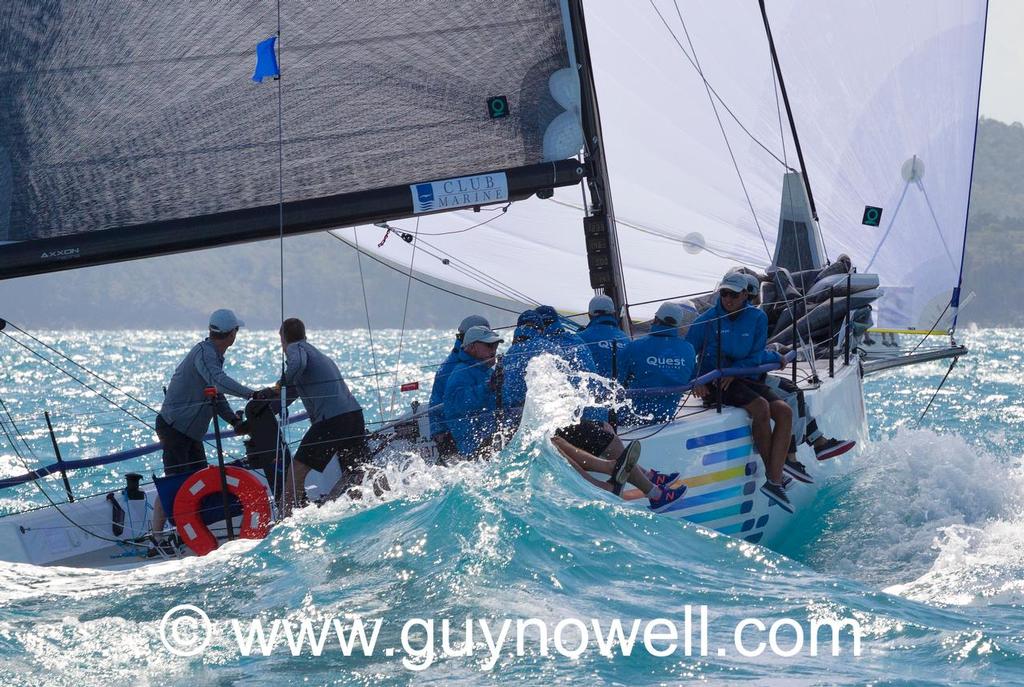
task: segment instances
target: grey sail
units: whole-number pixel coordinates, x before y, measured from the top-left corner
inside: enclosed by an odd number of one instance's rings
[[[0,278],[275,236],[283,214],[285,234],[408,216],[415,212],[410,184],[499,171],[506,173],[508,199],[526,197],[540,189],[579,182],[584,169],[573,160],[552,160],[545,154],[544,135],[563,109],[550,94],[549,76],[571,64],[559,0],[451,3],[440,0],[283,3],[278,48],[281,79],[253,80],[257,44],[278,32],[277,6],[271,2],[147,3],[10,0],[0,12],[0,242]]]

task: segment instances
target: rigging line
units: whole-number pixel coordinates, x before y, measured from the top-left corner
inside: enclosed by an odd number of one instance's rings
[[[85,533],[98,539],[119,544],[131,544],[128,540],[110,538],[97,534],[87,529],[76,522],[62,510],[38,480],[32,480],[33,484],[56,511],[71,524]],[[0,396],[0,406],[7,417],[11,427],[28,449],[33,456],[38,462],[38,458],[15,423],[4,400]],[[20,461],[27,472],[33,472],[11,436],[6,424],[0,421],[0,427],[14,450],[16,456]]]
[[[924,196],[926,204],[942,245],[952,266],[956,269],[957,265],[946,242],[936,215],[926,190],[922,181],[919,179],[916,183],[921,190]]]
[[[412,280],[412,276],[418,241],[413,240],[412,253],[409,266],[409,276],[407,283],[400,336],[397,355],[397,361],[395,367],[395,378],[391,398],[388,415],[393,415],[395,402],[397,398],[398,388],[400,383],[398,377],[401,368],[405,329],[406,329],[408,306],[410,298]],[[420,217],[416,217],[416,228],[418,229],[420,221]]]
[[[893,228],[897,217],[905,198],[911,182],[906,180],[898,202],[895,209],[890,217],[888,225],[864,270],[866,273],[870,270],[875,260]]]
[[[627,221],[616,215],[615,223],[637,231],[687,246],[694,246],[723,259],[747,262],[747,257],[729,254],[720,252],[686,239],[669,234],[657,229],[645,226],[634,221]],[[573,203],[552,198],[547,201],[576,210],[584,210]]]
[[[42,360],[105,400],[113,406],[143,424],[148,428],[155,431],[155,427],[132,412],[119,404],[83,380],[77,377],[70,372],[66,370],[6,332],[1,330],[0,333],[35,356]]]
[[[279,263],[280,285],[280,319],[283,327],[285,316],[285,279],[284,248],[283,183],[283,50],[281,44],[281,2],[277,0],[276,6],[278,67],[277,86],[278,123],[279,221]],[[279,429],[287,443],[287,384],[282,387],[280,398],[280,417],[285,421]],[[286,366],[286,351],[282,346],[281,357],[281,379],[285,380]],[[280,441],[275,441],[275,463],[284,458],[280,448]],[[276,492],[277,472],[275,468],[274,475],[274,488]],[[292,481],[294,484],[294,467],[292,467]],[[215,416],[214,422],[218,421]]]
[[[656,5],[654,0],[648,0],[650,4],[682,53],[698,73],[707,88],[741,129],[756,144],[781,165],[788,167],[787,163],[757,138],[742,122],[734,112],[712,86],[694,60],[686,50]]]
[[[51,346],[20,327],[9,320],[5,320],[8,325],[38,344],[79,368],[87,374],[91,376],[144,407],[148,410],[155,413],[157,410],[144,401],[123,390],[113,383],[87,368],[59,350]]]
[[[366,288],[361,259],[361,251],[358,244],[358,227],[353,227],[353,234],[355,238],[357,253],[357,262],[365,314],[372,360],[374,368],[379,412],[383,415],[383,406],[379,374],[379,369],[373,337],[372,327],[370,318]]]
[[[963,274],[967,243],[968,227],[971,205],[971,195],[970,190],[973,184],[977,147],[981,93],[981,82],[984,72],[984,59],[987,36],[987,23],[989,15],[989,0],[985,0],[985,12],[981,48],[981,55],[978,80],[979,87],[974,116],[974,133],[971,160],[971,167],[968,188],[968,195],[964,218],[964,236],[961,251],[961,259],[956,295],[963,283]],[[950,330],[951,336],[955,333],[959,311],[959,305],[954,312]]]
[[[506,213],[511,204],[511,202],[499,208],[493,208],[487,210],[496,212],[500,210],[501,214],[497,215],[466,228],[457,230],[438,232],[420,232],[418,229],[408,232],[418,236],[441,236],[464,233],[469,231],[486,225],[499,218]],[[420,217],[417,217],[417,227],[418,227]]]
[[[946,372],[935,391],[932,395],[927,405],[915,424],[915,428],[920,426],[920,424],[932,406],[934,401],[949,377],[954,368],[959,360],[959,356],[954,356]]]
[[[512,299],[524,302],[540,303],[537,300],[530,297],[496,278],[476,268],[469,263],[449,253],[425,240],[420,239],[426,246],[444,255],[449,259],[449,263],[456,262],[478,275],[477,280],[481,283],[488,284],[496,290],[501,291],[505,294],[514,294],[518,297]],[[501,287],[500,289],[493,285]]]
[[[708,96],[711,105],[744,194],[760,236],[764,245],[769,262],[772,258],[772,253],[768,245],[749,194],[726,131],[711,91],[710,85],[704,77],[695,49],[681,14],[677,0],[673,1],[690,49],[693,54],[694,63],[704,82]]]
[[[420,283],[435,289],[466,300],[498,310],[514,314],[518,314],[520,311],[474,298],[442,287],[425,280],[414,275],[412,279]],[[397,272],[400,274],[404,274],[401,270],[381,259],[371,254],[356,248],[357,252],[362,254],[387,268]],[[329,236],[349,246],[353,246],[343,238],[334,234],[333,232],[327,232]]]
[[[951,301],[948,301],[945,307],[933,324],[927,331],[934,331],[936,327],[949,309],[951,305]],[[913,355],[928,338],[929,334],[924,334],[908,355]]]

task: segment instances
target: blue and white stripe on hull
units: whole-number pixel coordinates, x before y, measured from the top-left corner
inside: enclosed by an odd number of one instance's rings
[[[702,407],[697,400],[684,408],[689,414],[665,425],[632,429],[622,433],[622,440],[639,439],[643,446],[641,465],[664,473],[677,471],[681,476],[669,486],[687,485],[686,493],[680,500],[661,510],[660,514],[696,523],[722,533],[766,544],[784,538],[787,527],[802,510],[812,504],[820,485],[850,462],[847,456],[819,462],[809,446],[800,444],[797,455],[815,478],[815,484],[793,482],[787,490],[796,512],[792,515],[771,502],[758,488],[765,479],[763,465],[754,445],[748,415],[741,409],[724,407],[720,414],[713,409],[698,412]],[[838,368],[835,378],[823,379],[819,388],[804,390],[808,410],[827,434],[864,441],[867,435],[861,380],[858,365]]]

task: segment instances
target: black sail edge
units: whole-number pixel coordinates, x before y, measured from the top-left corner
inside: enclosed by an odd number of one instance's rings
[[[0,245],[0,280],[99,265],[278,237],[281,230],[278,203],[266,206],[124,227],[76,235],[24,241]],[[284,203],[284,235],[292,235],[411,217],[414,213],[410,183],[385,188]],[[586,166],[575,159],[568,159],[505,170],[510,201],[521,200],[546,189],[579,184],[588,172]]]

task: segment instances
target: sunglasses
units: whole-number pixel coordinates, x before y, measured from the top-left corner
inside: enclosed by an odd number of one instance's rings
[[[719,294],[721,298],[738,298],[746,292],[734,292],[726,290],[720,290]]]

